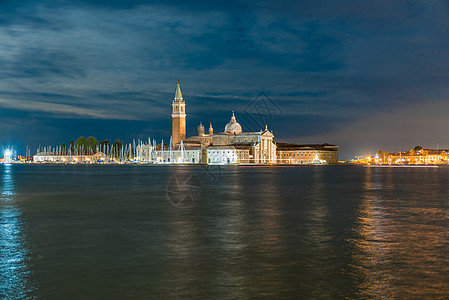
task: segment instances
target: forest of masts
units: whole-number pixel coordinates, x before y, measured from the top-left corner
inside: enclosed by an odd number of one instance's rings
[[[148,162],[153,162],[157,160],[160,152],[167,151],[174,151],[171,146],[172,142],[170,137],[170,144],[164,144],[164,140],[159,144],[149,138],[147,142],[139,139],[124,145],[120,140],[116,140],[111,146],[108,139],[99,143],[95,138],[91,137],[87,139],[81,137],[75,142],[77,143],[70,142],[68,147],[64,144],[57,146],[39,146],[37,149],[37,154],[45,156],[82,156],[93,155],[99,152],[106,154],[106,162],[127,162],[131,161]]]

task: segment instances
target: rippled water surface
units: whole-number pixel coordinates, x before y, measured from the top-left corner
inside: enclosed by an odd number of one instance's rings
[[[258,297],[295,298],[445,298],[449,293],[449,168],[369,168],[354,166],[273,167],[128,166],[74,166],[0,165],[0,298],[88,299],[93,298],[211,298],[229,299]]]

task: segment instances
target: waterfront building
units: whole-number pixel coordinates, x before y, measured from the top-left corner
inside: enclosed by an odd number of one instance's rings
[[[213,135],[212,145],[232,145],[239,146],[240,149],[245,149],[249,150],[249,161],[253,163],[276,163],[276,149],[277,147],[273,140],[275,135],[271,132],[266,125],[265,129],[257,132],[243,132],[240,124],[236,120],[234,113],[233,112],[230,122],[225,127],[224,132]]]
[[[233,112],[230,120],[225,126],[223,131],[215,133],[211,122],[207,131],[201,121],[197,128],[198,135],[186,138],[186,106],[181,93],[179,79],[172,105],[172,141],[170,146],[165,145],[158,148],[154,145],[148,144],[142,144],[138,146],[139,157],[147,157],[149,162],[157,161],[163,163],[191,163],[214,164],[246,164],[250,163],[259,164],[291,163],[304,164],[321,163],[332,164],[338,162],[338,147],[330,144],[315,145],[275,144],[274,139],[274,134],[266,125],[264,130],[253,132],[245,132]]]
[[[234,148],[236,148],[237,162],[237,163],[242,164],[246,164],[251,163],[250,157],[250,153],[251,149],[249,147],[245,146],[238,145],[234,145]]]
[[[201,147],[193,147],[183,148],[179,147],[171,150],[168,148],[156,150],[156,162],[165,163],[182,163],[197,164],[201,163],[202,159]]]
[[[153,145],[145,143],[142,143],[136,147],[137,156],[135,160],[142,163],[195,163],[197,164],[202,162],[202,155],[201,146],[191,145],[184,146],[182,142],[175,147],[171,145],[163,144]]]
[[[416,152],[413,149],[409,151],[403,151],[394,153],[390,153],[383,151],[379,151],[375,157],[368,157],[368,163],[387,164],[415,164],[419,165],[436,164],[449,164],[449,149],[422,149]]]
[[[243,132],[241,125],[237,121],[233,111],[230,122],[225,127],[223,132],[213,134],[212,124],[210,123],[209,134],[204,134],[204,127],[201,122],[198,128],[198,135],[187,138],[184,144],[203,145],[207,149],[212,146],[233,146],[236,151],[237,159],[238,163],[276,163],[276,145],[273,140],[274,136],[273,132],[267,129],[267,125],[265,129],[257,132]]]
[[[186,106],[182,96],[179,80],[177,86],[174,99],[172,103],[172,145],[175,146],[186,138],[186,113],[185,108]]]
[[[277,143],[277,163],[282,164],[338,164],[338,146],[329,144],[313,144],[303,145],[283,143]]]
[[[198,161],[201,163],[207,163],[210,161],[215,161],[219,158],[209,156],[213,153],[218,154],[219,149],[215,148],[214,152],[208,152],[208,147],[231,147],[226,149],[234,154],[236,162],[241,163],[263,163],[261,164],[275,163],[277,158],[276,153],[276,145],[273,140],[274,136],[273,132],[269,130],[267,126],[262,130],[255,132],[244,132],[241,126],[237,121],[233,111],[231,119],[225,127],[223,132],[215,133],[211,122],[207,134],[204,126],[201,121],[198,127],[198,135],[190,137],[186,139],[185,132],[186,134],[186,105],[183,99],[180,87],[179,80],[178,82],[172,107],[172,147],[177,149],[183,145],[187,147],[195,147],[200,150],[202,154]],[[224,161],[228,160],[233,163],[234,159],[232,155],[230,156],[223,156]]]
[[[76,154],[65,153],[45,152],[41,152],[33,156],[33,162],[36,163],[94,163],[110,161],[109,160],[108,156],[102,152],[97,152],[94,154]]]
[[[207,164],[236,164],[237,162],[237,152],[235,147],[231,146],[211,146],[207,147]]]

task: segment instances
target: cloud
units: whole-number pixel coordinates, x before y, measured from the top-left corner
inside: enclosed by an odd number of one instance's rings
[[[130,115],[120,114],[112,114],[105,111],[90,109],[83,108],[70,105],[37,101],[21,100],[20,101],[0,98],[0,107],[18,110],[30,111],[48,113],[52,114],[53,117],[66,118],[76,117],[91,118],[107,119],[128,120],[132,120],[136,118]]]

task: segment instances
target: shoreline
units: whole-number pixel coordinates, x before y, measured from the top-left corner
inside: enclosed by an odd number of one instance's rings
[[[134,163],[130,162],[122,163],[50,163],[52,162],[44,163],[23,162],[19,162],[3,163],[2,161],[1,165],[44,165],[51,166],[56,165],[67,166],[71,165],[76,166],[80,165],[87,166],[100,166],[104,165],[119,166],[196,166],[219,167],[299,167],[322,166],[327,166],[348,165],[346,164],[277,164],[255,163],[229,164],[205,164],[183,163]]]

